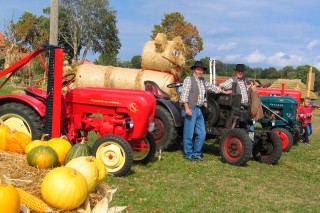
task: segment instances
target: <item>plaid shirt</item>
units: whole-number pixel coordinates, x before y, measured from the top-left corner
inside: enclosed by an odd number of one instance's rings
[[[238,82],[237,82],[240,88],[241,96],[242,94],[241,103],[247,104],[249,102],[248,95],[248,91],[245,80],[243,78],[242,80],[238,79]],[[229,79],[219,85],[221,86],[225,89],[227,90],[232,89],[233,78],[229,78]]]
[[[217,93],[221,93],[222,89],[218,87],[212,84],[211,84],[205,80],[200,80],[198,77],[194,76],[197,82],[197,85],[199,89],[199,94],[197,104],[197,106],[203,106],[206,101],[206,90],[213,91],[211,92]],[[180,98],[180,103],[187,103],[189,98],[189,94],[191,87],[191,77],[189,76],[187,77],[186,77],[183,83],[183,87],[182,92]]]

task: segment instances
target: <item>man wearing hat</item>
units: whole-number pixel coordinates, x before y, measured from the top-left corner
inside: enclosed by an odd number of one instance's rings
[[[231,90],[232,88],[232,83],[235,82],[237,83],[236,93],[238,93],[242,95],[241,103],[245,105],[248,105],[249,101],[248,91],[248,87],[246,81],[245,77],[244,79],[245,65],[243,64],[237,64],[235,70],[234,68],[235,74],[235,76],[230,78],[224,82],[219,85],[219,87],[225,90]]]
[[[185,78],[183,85],[182,92],[180,98],[180,102],[183,106],[182,115],[184,119],[183,140],[184,157],[188,160],[193,161],[203,161],[204,159],[202,156],[202,149],[206,136],[206,131],[204,118],[202,112],[201,107],[206,104],[207,89],[216,93],[231,94],[226,91],[220,90],[222,89],[208,82],[202,77],[205,70],[207,70],[202,61],[196,61],[194,65],[190,67],[193,71],[193,75]]]

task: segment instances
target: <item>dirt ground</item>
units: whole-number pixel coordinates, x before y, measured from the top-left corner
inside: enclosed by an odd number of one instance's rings
[[[4,151],[0,150],[0,174],[1,182],[11,183],[13,186],[21,188],[27,191],[36,197],[41,198],[41,191],[40,189],[42,181],[47,173],[51,170],[49,169],[38,169],[34,167],[29,166],[27,162],[25,154],[21,154]],[[97,188],[94,193],[89,194],[89,198],[91,206],[91,208],[100,200],[104,197],[104,193],[107,188],[105,184],[101,183]],[[57,212],[78,212],[76,209],[71,211],[54,211]]]

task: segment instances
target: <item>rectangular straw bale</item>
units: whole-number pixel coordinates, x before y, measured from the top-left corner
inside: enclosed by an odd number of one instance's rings
[[[75,69],[76,76],[75,81],[75,86],[78,87],[89,87],[87,86],[96,87],[104,87],[105,83],[105,80],[106,66],[97,65],[91,64],[84,64],[77,66]]]

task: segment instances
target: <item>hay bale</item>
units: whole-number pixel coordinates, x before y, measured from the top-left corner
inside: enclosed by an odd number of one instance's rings
[[[114,67],[108,72],[110,72],[110,76],[109,85],[104,85],[107,87],[115,88],[134,89],[136,88],[136,80],[138,76],[141,71],[141,69],[134,69],[124,68]],[[140,89],[142,88],[137,88]]]
[[[96,87],[104,87],[106,78],[105,80],[106,71],[107,67],[105,66],[89,64],[84,64],[77,66],[73,71],[76,75],[75,82],[74,82],[76,87],[89,87],[87,86]]]
[[[181,66],[185,66],[185,50],[184,45],[181,38],[178,37],[171,41],[167,41],[163,34],[158,35],[154,41],[148,41],[144,46],[142,53],[142,68],[145,70],[168,71],[172,73],[172,74],[176,74],[176,69],[174,68],[178,65]]]
[[[140,84],[135,87],[138,89],[144,89],[144,81],[146,81],[147,80],[156,82],[161,89],[170,95],[172,101],[176,101],[178,96],[177,92],[175,88],[168,88],[167,85],[174,82],[174,75],[170,74],[170,73],[154,71],[155,70],[144,70],[141,72],[141,76],[140,79],[135,83]]]

